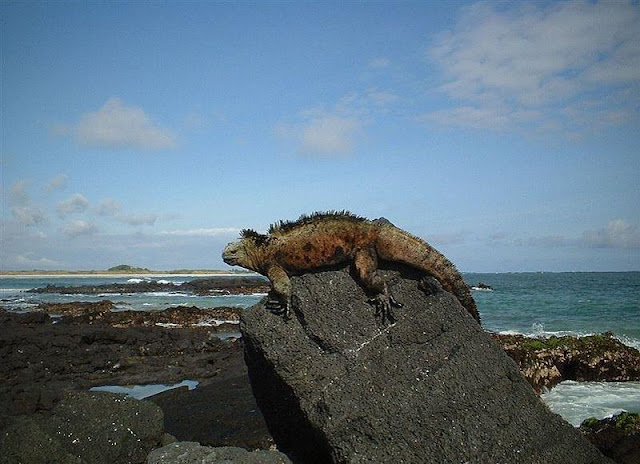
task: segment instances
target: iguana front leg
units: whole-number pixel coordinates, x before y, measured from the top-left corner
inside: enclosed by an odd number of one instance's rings
[[[271,265],[267,271],[266,275],[270,282],[272,287],[272,289],[283,308],[285,318],[289,317],[291,306],[291,282],[289,277],[284,269],[277,265]]]
[[[401,303],[397,302],[389,290],[386,281],[377,273],[378,265],[377,255],[372,246],[367,248],[358,250],[355,255],[353,264],[359,279],[364,287],[369,291],[377,295],[371,300],[375,302],[378,312],[382,314],[383,320],[388,319],[391,323],[395,320],[391,310],[392,306],[401,307]]]

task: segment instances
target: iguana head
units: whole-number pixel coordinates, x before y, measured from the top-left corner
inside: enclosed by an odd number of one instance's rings
[[[241,240],[236,242],[229,243],[224,249],[222,255],[223,261],[230,265],[237,265],[251,270],[258,271],[260,267],[258,260],[260,246],[265,243],[267,236],[258,233],[252,230],[243,230],[241,233]]]

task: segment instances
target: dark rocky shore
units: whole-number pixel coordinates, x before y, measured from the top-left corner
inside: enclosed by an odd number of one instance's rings
[[[142,462],[151,450],[166,445],[149,455],[147,462],[160,464],[172,462],[217,462],[227,458],[241,462],[288,463],[284,455],[273,452],[264,454],[242,451],[271,448],[274,442],[252,392],[243,353],[243,340],[222,335],[237,335],[239,312],[236,308],[206,309],[183,307],[160,312],[112,312],[112,301],[43,305],[33,313],[17,314],[0,311],[0,457],[0,462],[124,463]],[[548,388],[563,380],[640,380],[640,352],[624,346],[607,334],[592,338],[531,339],[493,335],[535,389]],[[640,423],[636,415],[624,416],[624,426],[593,421],[582,432],[607,455],[622,463],[639,463]],[[199,381],[198,389],[177,388],[142,401],[124,400],[122,396],[103,393],[87,393],[90,387],[102,385],[175,384],[187,379]],[[326,300],[334,297],[336,282],[352,285],[340,275],[309,274],[304,288],[315,297],[313,305],[328,306]],[[335,328],[368,345],[365,335],[367,324],[345,325],[341,321],[324,318],[321,322]],[[332,352],[347,341],[326,333],[311,339],[315,345]],[[363,296],[355,293],[342,304],[346,312],[351,312],[364,300],[361,310],[372,309]],[[290,345],[286,334],[269,333],[276,347],[285,351]],[[396,276],[394,281],[406,303],[423,296],[402,293],[403,280]],[[307,331],[318,322],[299,310],[295,317],[304,322]],[[407,334],[383,333],[379,341],[407,338]],[[255,281],[248,285],[228,289],[251,288],[250,292],[262,291]],[[261,307],[251,313],[266,317],[272,315]],[[377,414],[351,423],[357,431],[359,421],[371,421]],[[34,443],[25,457],[24,441]],[[409,311],[406,307],[395,311],[399,317]],[[216,290],[203,283],[202,292]],[[475,376],[472,362],[466,375]],[[442,299],[446,295],[441,292],[430,298]],[[450,321],[441,336],[451,332]],[[88,446],[92,436],[102,438]],[[359,287],[350,288],[349,292],[358,292]],[[94,293],[109,293],[102,288]],[[188,455],[194,460],[179,460]],[[113,423],[113,433],[106,425]]]

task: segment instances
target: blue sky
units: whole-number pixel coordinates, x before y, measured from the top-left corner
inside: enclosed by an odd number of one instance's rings
[[[383,217],[430,242],[464,271],[491,272],[519,271],[640,270],[640,7],[637,2],[261,2],[257,3],[97,2],[1,2],[2,23],[2,182],[1,269],[102,269],[124,263],[157,269],[222,268],[220,249],[246,227],[265,230],[270,223],[319,210],[346,209],[371,218]]]

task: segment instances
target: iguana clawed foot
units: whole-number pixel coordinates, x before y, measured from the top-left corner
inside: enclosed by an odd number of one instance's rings
[[[286,319],[290,319],[290,305],[280,299],[276,295],[269,294],[266,301],[265,306],[268,310],[274,314],[281,315]]]
[[[268,310],[277,315],[282,315],[285,320],[291,319],[291,312],[297,308],[298,308],[299,300],[295,296],[288,298],[280,298],[277,294],[269,293],[265,306]]]
[[[399,308],[403,306],[403,304],[399,302],[387,291],[386,291],[370,299],[369,302],[376,304],[376,316],[382,315],[383,322],[388,320],[391,324],[395,322],[395,318],[392,312],[392,307],[396,307]]]

